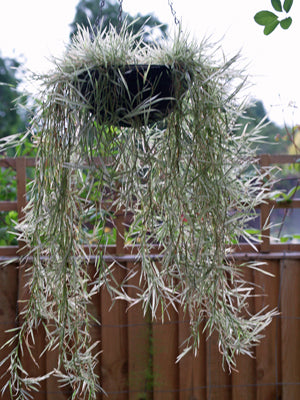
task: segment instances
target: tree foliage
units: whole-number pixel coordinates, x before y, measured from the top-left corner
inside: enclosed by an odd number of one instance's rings
[[[271,0],[271,4],[273,9],[273,11],[264,10],[260,11],[254,16],[255,22],[260,25],[264,26],[264,35],[268,35],[274,31],[279,24],[282,29],[287,29],[291,26],[292,22],[292,18],[288,14],[290,11],[293,4],[293,0],[284,0],[282,3],[282,0]],[[277,13],[281,13],[278,16]]]
[[[21,114],[16,104],[16,100],[19,98],[20,94],[17,90],[17,87],[19,83],[19,80],[16,75],[16,69],[21,65],[18,61],[14,59],[0,57],[0,137],[4,137],[18,132],[24,130],[25,126],[25,118]]]
[[[120,3],[109,0],[103,1],[103,6],[99,5],[99,0],[80,0],[76,8],[76,13],[73,21],[71,25],[71,30],[70,37],[71,39],[78,29],[78,25],[83,26],[91,30],[96,29],[101,25],[103,29],[108,27],[110,24],[117,28],[120,24],[120,17],[127,19],[127,23],[132,25],[132,33],[135,34],[144,26],[146,27],[144,37],[144,42],[148,43],[152,40],[149,33],[150,28],[157,27],[161,36],[166,36],[167,25],[162,23],[154,16],[149,14],[144,16],[139,13],[135,16],[133,16],[120,10]]]
[[[272,154],[283,153],[287,153],[290,142],[287,135],[287,129],[279,126],[274,122],[267,117],[267,113],[264,106],[262,101],[258,100],[253,102],[253,104],[246,109],[242,118],[239,119],[239,122],[242,128],[246,122],[251,129],[256,126],[264,119],[265,124],[261,131],[262,139],[258,145],[257,152],[259,154],[265,153]]]

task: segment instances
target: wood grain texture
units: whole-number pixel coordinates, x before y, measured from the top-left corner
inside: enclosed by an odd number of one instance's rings
[[[179,380],[179,375],[178,364],[176,364],[176,360],[178,353],[178,315],[171,307],[169,310],[170,320],[165,316],[165,320],[163,324],[161,320],[161,315],[158,315],[158,319],[153,325],[153,371],[154,379],[153,400],[178,400]]]
[[[47,396],[47,400],[55,399],[56,400],[69,400],[72,394],[72,390],[70,386],[61,387],[61,384],[56,377],[51,376],[51,377],[47,379],[46,384]],[[55,368],[57,368],[58,358],[58,349],[54,350],[46,353],[46,367],[47,373],[51,371]]]
[[[200,328],[200,344],[196,356],[192,350],[182,358],[179,363],[179,400],[200,400],[206,398],[206,370],[205,366],[206,354],[206,339],[205,335],[201,333],[203,325]],[[184,348],[184,342],[190,334],[189,314],[183,312],[182,307],[179,310],[179,354]]]
[[[275,318],[269,326],[263,332],[265,336],[256,349],[256,396],[257,400],[272,400],[280,398],[281,386],[275,384],[280,382],[281,365],[280,354],[280,327],[278,323],[278,319]],[[255,298],[255,311],[258,312],[262,309],[267,306],[269,310],[277,307],[279,299],[280,273],[280,266],[278,261],[271,260],[264,266],[264,270],[274,275],[274,278],[256,271],[254,273],[254,280],[257,287],[256,292],[259,296]]]
[[[1,347],[0,355],[0,360],[6,359],[10,352],[10,347],[2,347],[13,335],[12,333],[7,333],[6,331],[14,328],[17,326],[16,313],[17,298],[18,292],[17,265],[13,264],[0,268],[0,349]],[[8,372],[9,362],[0,367],[0,388],[3,388],[9,377],[8,375],[3,375]],[[5,400],[9,400],[9,395],[7,391],[5,394],[2,394],[1,399]]]
[[[242,355],[237,356],[237,360],[236,371],[232,371],[231,379],[232,387],[232,394],[231,396],[232,400],[256,400],[256,371],[255,350],[253,350],[253,358],[248,356]],[[245,281],[249,282],[253,282],[254,276],[253,270],[247,267],[243,267],[243,277]],[[248,299],[248,311],[253,315],[255,311],[255,306],[254,297]],[[254,287],[253,289],[253,295],[254,293]]]
[[[109,400],[127,400],[128,384],[128,360],[127,315],[126,310],[127,304],[123,301],[117,301],[112,305],[111,297],[107,290],[103,287],[101,294],[101,306],[102,346],[103,352],[101,358],[102,382],[103,388],[106,392]],[[114,277],[118,283],[123,281],[125,271],[121,266],[117,265],[115,270]]]
[[[98,377],[98,382],[102,387],[102,381],[101,358],[102,347],[101,324],[101,311],[102,313],[101,306],[101,295],[102,294],[98,293],[93,296],[91,304],[89,306],[88,310],[95,320],[90,320],[90,325],[91,345],[97,342],[97,344],[93,352],[94,355],[97,355],[97,364],[94,371]],[[89,272],[92,280],[95,279],[95,274],[96,270],[94,265],[90,265]],[[97,400],[104,400],[106,396],[102,396],[101,391],[97,395]]]
[[[24,157],[20,157],[16,159],[16,170],[17,176],[16,174],[17,186],[17,204],[18,220],[20,223],[23,219],[25,214],[24,213],[24,209],[26,205],[26,158]],[[23,254],[26,252],[25,248],[25,244],[22,240],[18,242],[19,250],[19,254]]]
[[[215,331],[207,341],[206,354],[206,373],[207,395],[207,400],[231,400],[231,378],[227,367],[222,365],[222,356],[219,351],[218,344],[219,339],[217,334]]]
[[[144,316],[141,304],[137,304],[134,306],[129,308],[127,312],[128,318],[128,371],[129,393],[129,400],[151,400],[151,396],[153,372],[152,368],[153,358],[151,342],[152,342],[151,324],[149,315]],[[137,273],[133,278],[129,280],[128,295],[131,297],[136,297],[140,285],[139,280],[139,276]],[[128,268],[133,271],[140,268],[140,264],[128,263]]]
[[[29,377],[38,377],[44,375],[46,372],[46,355],[41,356],[42,353],[45,346],[45,332],[41,320],[39,324],[33,331],[33,336],[29,335],[23,338],[23,351],[20,355],[22,366],[27,373]],[[26,266],[22,265],[18,269],[18,298],[17,302],[18,318],[20,325],[23,323],[22,312],[26,309],[30,296],[30,289],[28,285],[28,281],[30,278],[30,272],[28,272],[29,265]],[[47,400],[47,384],[44,379],[40,384],[40,390],[36,393],[34,393],[35,400]]]
[[[299,262],[292,260],[283,260],[281,263],[281,308],[282,316],[281,320],[282,338],[281,354],[282,366],[282,396],[283,400],[294,399],[300,399],[300,344],[300,269]]]

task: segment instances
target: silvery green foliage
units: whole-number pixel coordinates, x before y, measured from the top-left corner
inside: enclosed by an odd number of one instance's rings
[[[11,341],[10,378],[7,384],[16,399],[27,399],[30,388],[38,387],[40,381],[53,375],[72,388],[74,397],[94,399],[100,387],[94,370],[97,360],[89,330],[91,319],[88,308],[93,295],[105,285],[113,297],[122,298],[131,303],[141,302],[146,312],[150,309],[154,318],[158,311],[181,305],[191,316],[191,334],[187,339],[185,352],[199,345],[199,326],[204,320],[207,333],[218,332],[221,355],[230,367],[234,366],[236,354],[250,354],[252,346],[260,341],[263,329],[270,323],[273,312],[249,315],[247,304],[252,289],[243,279],[243,270],[228,257],[232,243],[244,235],[245,224],[253,218],[255,208],[268,197],[268,187],[264,180],[267,171],[260,172],[255,163],[255,144],[259,138],[259,127],[251,132],[236,126],[236,120],[243,113],[244,105],[240,93],[245,81],[243,72],[235,69],[238,57],[227,61],[219,57],[215,47],[206,42],[198,44],[180,32],[174,38],[151,47],[142,42],[142,34],[131,35],[124,24],[119,35],[113,28],[92,38],[87,31],[81,29],[61,60],[54,60],[54,69],[40,78],[42,85],[39,99],[39,109],[30,128],[38,149],[36,175],[31,186],[25,220],[19,225],[20,237],[27,245],[28,253],[24,258],[28,263],[30,299],[22,308],[21,324]],[[122,64],[165,64],[170,66],[174,75],[176,107],[164,121],[146,125],[149,111],[155,102],[135,108],[131,116],[136,122],[130,127],[119,127],[118,116],[110,113],[108,121],[103,120],[103,109],[91,106],[89,98],[81,92],[81,85],[87,83],[82,73],[98,67],[100,74],[99,82],[94,82],[96,103],[104,104],[115,96],[103,86],[110,77],[106,68],[116,67],[116,77],[122,78]],[[120,287],[113,279],[114,264],[108,264],[103,257],[105,250],[103,227],[109,211],[122,208],[134,213],[134,218],[126,237],[127,248],[137,245],[140,267],[141,285],[134,299],[126,293],[131,270]],[[32,378],[23,373],[19,354],[27,342],[27,335],[34,336],[34,328],[43,325],[46,336],[46,352],[58,347],[59,355],[57,367],[41,378]],[[86,249],[94,244],[98,246],[95,276],[90,277],[90,258]],[[86,231],[86,217],[95,214],[93,230]],[[159,248],[160,264],[156,263],[149,255]]]

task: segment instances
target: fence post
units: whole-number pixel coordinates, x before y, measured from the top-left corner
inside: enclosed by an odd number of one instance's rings
[[[261,247],[261,252],[269,252],[270,250],[270,227],[269,229],[270,221],[270,206],[269,201],[266,203],[261,204],[260,209],[260,226],[262,238]],[[266,170],[266,169],[270,164],[270,156],[267,154],[262,154],[260,157],[260,166],[262,170]],[[265,179],[269,179],[269,175],[267,175]]]
[[[116,254],[118,255],[122,255],[124,254],[125,240],[125,211],[123,207],[115,213],[115,218],[116,218],[115,222],[116,232]]]
[[[20,157],[16,158],[16,168],[17,190],[17,203],[18,221],[21,222],[25,215],[24,210],[24,209],[26,205],[26,157]],[[20,241],[19,242],[19,254],[22,253],[22,248],[24,253],[24,242]]]

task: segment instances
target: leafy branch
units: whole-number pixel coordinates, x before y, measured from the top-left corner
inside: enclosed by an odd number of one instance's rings
[[[287,29],[291,26],[292,22],[292,18],[289,16],[287,16],[293,4],[293,0],[284,0],[283,5],[281,0],[271,0],[271,5],[272,3],[273,10],[280,13],[284,13],[282,19],[282,14],[279,15],[279,16],[272,11],[263,10],[256,13],[254,17],[255,22],[260,25],[264,26],[264,35],[268,35],[274,31],[279,24],[282,29]]]
[[[276,200],[277,203],[290,203],[293,199],[296,193],[300,188],[298,185],[295,185],[288,193],[284,193],[283,191],[276,191],[272,197],[272,199]]]

